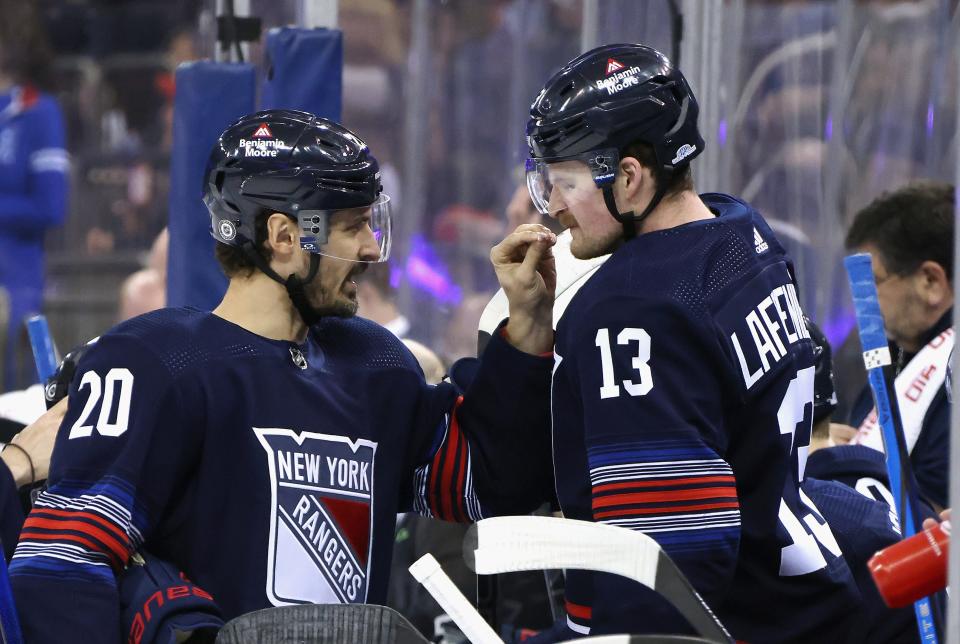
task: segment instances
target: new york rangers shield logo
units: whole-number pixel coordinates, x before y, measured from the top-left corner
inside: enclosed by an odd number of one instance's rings
[[[253,428],[266,453],[271,483],[271,510],[266,595],[276,606],[300,603],[358,603],[366,601],[370,566],[373,478],[376,442],[360,439],[355,441],[339,436],[272,428]]]

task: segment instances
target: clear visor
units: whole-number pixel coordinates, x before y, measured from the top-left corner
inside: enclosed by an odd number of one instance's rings
[[[298,216],[301,238],[301,247],[309,252],[341,260],[363,263],[385,262],[389,258],[392,242],[392,220],[389,196],[381,194],[371,206],[337,210],[317,210],[301,211]]]
[[[596,190],[613,181],[618,161],[618,156],[616,150],[604,150],[564,159],[528,159],[526,163],[526,177],[528,190],[532,201],[537,210],[543,215],[554,216],[562,210],[575,208],[580,204],[593,198]]]

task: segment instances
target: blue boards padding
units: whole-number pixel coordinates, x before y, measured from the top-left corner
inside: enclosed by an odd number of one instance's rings
[[[226,289],[227,281],[214,257],[214,240],[210,234],[210,217],[201,199],[205,168],[210,151],[222,131],[235,120],[255,110],[255,70],[251,65],[202,61],[181,65],[176,72],[176,89],[173,123],[173,146],[170,171],[169,230],[170,235],[167,280],[167,306],[190,306],[209,311],[218,304]]]
[[[270,65],[262,90],[261,109],[285,108],[302,110],[340,122],[342,97],[343,43],[342,34],[339,30],[284,27],[270,30],[265,41]]]

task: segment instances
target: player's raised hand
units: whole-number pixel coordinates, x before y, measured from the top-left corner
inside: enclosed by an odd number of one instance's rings
[[[557,237],[547,228],[539,224],[523,224],[492,249],[490,257],[499,282],[509,301],[510,319],[507,330],[511,343],[518,348],[529,353],[543,353],[552,349],[553,334],[552,327],[552,313],[556,283],[556,269],[552,251]]]
[[[551,307],[556,284],[556,270],[551,248],[556,243],[556,236],[545,226],[538,224],[522,224],[491,250],[490,257],[499,281],[505,292],[512,307],[541,306],[547,298]]]

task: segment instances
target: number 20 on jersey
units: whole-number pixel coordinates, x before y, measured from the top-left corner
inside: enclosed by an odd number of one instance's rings
[[[128,428],[134,376],[127,368],[112,368],[103,379],[96,371],[88,371],[83,374],[78,390],[89,388],[89,396],[79,416],[71,428],[68,438],[72,439],[92,436],[94,428],[100,435],[116,437],[124,433]],[[96,424],[87,424],[94,416],[96,411]]]

